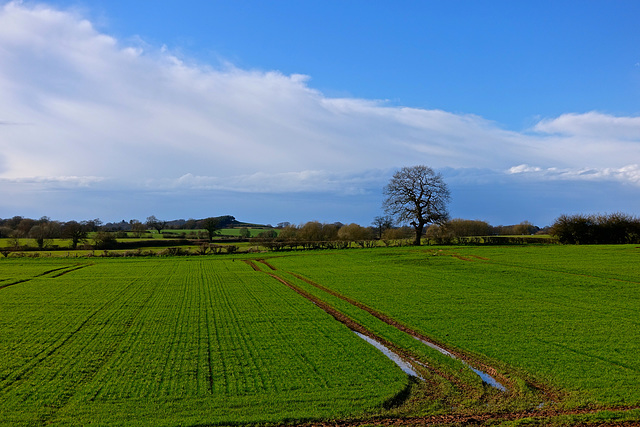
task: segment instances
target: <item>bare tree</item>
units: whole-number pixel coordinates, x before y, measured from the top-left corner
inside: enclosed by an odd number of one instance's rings
[[[220,222],[218,218],[212,217],[202,219],[201,224],[202,228],[206,230],[208,234],[208,238],[210,242],[212,241],[214,236],[218,233],[218,229],[220,228]]]
[[[156,229],[160,235],[162,229],[166,227],[167,222],[166,221],[162,221],[158,219],[153,215],[148,217],[147,216],[146,223],[147,227],[150,228]]]
[[[88,232],[94,232],[98,231],[103,224],[101,220],[98,218],[96,218],[92,220],[82,221],[81,224],[85,226]]]
[[[371,240],[372,236],[372,232],[370,228],[366,228],[354,223],[353,223],[342,226],[338,232],[338,239],[349,242],[355,242],[361,246],[361,247],[365,247],[366,241]]]
[[[86,239],[88,234],[86,225],[77,222],[72,220],[65,223],[62,227],[61,234],[63,238],[71,239],[71,248],[76,249],[78,244]]]
[[[389,183],[384,189],[385,199],[383,203],[384,211],[396,218],[398,223],[409,223],[415,230],[414,245],[420,245],[424,227],[429,224],[440,224],[448,221],[447,203],[450,198],[450,193],[441,175],[429,167],[421,165],[410,167],[404,167],[395,173]]]
[[[381,239],[384,231],[392,227],[393,225],[393,218],[388,215],[384,216],[376,216],[372,222],[372,226],[376,229],[378,238]]]
[[[133,232],[134,236],[138,238],[142,237],[146,231],[146,227],[145,224],[144,224],[139,221],[135,219],[131,220],[130,219],[131,231]]]
[[[33,226],[30,230],[28,235],[35,240],[38,247],[41,250],[47,247],[51,244],[53,238],[59,236],[60,232],[60,225],[56,222],[49,221],[48,219],[41,219],[40,223]]]

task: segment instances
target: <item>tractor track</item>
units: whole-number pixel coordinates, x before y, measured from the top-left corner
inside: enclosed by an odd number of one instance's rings
[[[76,265],[60,267],[46,271],[29,278],[22,279],[12,282],[0,285],[0,289],[6,288],[15,285],[28,282],[37,278],[44,277],[52,273],[59,272],[59,273],[49,276],[51,278],[56,278],[71,272],[94,265],[92,264],[74,264]]]
[[[366,336],[376,341],[398,355],[418,371],[426,370],[450,382],[460,390],[470,391],[471,387],[453,376],[439,370],[425,363],[415,364],[415,361],[420,360],[419,356],[406,349],[400,347],[371,331],[347,315],[341,312],[321,299],[275,274],[261,270],[255,263],[250,260],[245,260],[254,270],[268,275],[279,282],[288,287],[311,302],[351,330]],[[256,260],[266,265],[271,269],[275,271],[274,267],[269,265],[262,260]]]
[[[501,374],[493,367],[475,358],[454,349],[449,348],[441,343],[436,341],[384,314],[356,300],[352,299],[296,273],[290,272],[286,272],[289,274],[320,290],[338,298],[370,314],[385,323],[415,338],[444,350],[451,355],[475,368],[479,369],[500,380],[501,384],[508,384],[511,389],[513,386],[512,381],[508,378]],[[529,385],[543,393],[547,401],[558,401],[559,397],[554,391],[544,385],[528,380]],[[261,258],[255,260],[269,267],[272,271],[276,271],[276,268]]]
[[[296,423],[299,427],[343,427],[376,426],[472,426],[493,425],[497,423],[529,419],[544,424],[553,417],[596,414],[603,411],[624,412],[640,409],[640,405],[634,406],[608,407],[594,407],[570,409],[554,408],[554,407],[502,412],[464,413],[424,416],[385,416],[369,418]],[[419,360],[416,356],[375,334],[326,302],[275,274],[276,268],[263,259],[254,260],[264,265],[272,272],[262,270],[253,260],[245,260],[254,270],[268,275],[291,289],[315,304],[333,317],[353,330],[374,339],[409,361]],[[410,335],[443,348],[473,366],[479,366],[512,386],[511,381],[498,373],[496,369],[479,360],[454,349],[450,349],[386,315],[300,275],[292,272],[286,272],[302,281],[367,312],[382,321]],[[547,402],[558,402],[562,400],[558,391],[554,390],[543,384],[527,379],[529,385],[543,394]],[[571,425],[640,426],[640,420],[603,420],[586,422],[579,421]],[[461,390],[465,390],[470,387],[451,376],[426,366],[429,371],[449,381]]]
[[[421,417],[381,417],[372,419],[352,420],[339,420],[322,422],[302,423],[297,425],[301,427],[343,427],[388,426],[420,427],[429,426],[470,426],[497,425],[497,423],[527,419],[527,421],[537,421],[538,423],[530,425],[545,425],[551,418],[563,416],[596,414],[603,411],[609,411],[622,412],[640,409],[637,405],[632,407],[608,408],[561,410],[544,410],[483,414],[456,414],[436,415]],[[605,421],[598,422],[594,421],[573,423],[572,426],[606,426],[610,427],[619,426],[631,427],[640,426],[640,421],[634,420],[613,420],[609,422]],[[568,425],[565,421],[562,425]]]

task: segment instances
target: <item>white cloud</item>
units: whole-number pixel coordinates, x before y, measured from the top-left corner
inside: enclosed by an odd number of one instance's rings
[[[174,178],[190,173],[196,176],[219,176],[308,171],[349,172],[392,167],[409,163],[426,163],[435,167],[461,167],[480,162],[489,167],[502,167],[515,153],[528,150],[527,137],[501,130],[490,122],[473,115],[458,115],[442,111],[391,107],[377,101],[329,98],[310,87],[308,76],[237,69],[228,65],[219,69],[187,63],[166,50],[124,46],[113,38],[100,33],[88,22],[72,14],[41,6],[30,8],[18,3],[9,3],[0,10],[0,62],[10,65],[0,69],[0,121],[31,124],[27,126],[3,126],[1,130],[5,167],[2,174],[10,177],[76,175],[116,176],[128,180]]]
[[[536,124],[533,129],[538,132],[590,138],[596,138],[616,140],[627,140],[640,142],[640,117],[617,117],[593,111],[582,114],[565,114],[553,119],[545,119]]]
[[[347,98],[331,98],[312,88],[310,77],[302,74],[285,75],[277,71],[243,70],[228,64],[215,68],[180,57],[165,47],[154,48],[142,42],[130,46],[100,31],[79,15],[44,5],[32,6],[12,1],[0,7],[0,182],[5,188],[15,184],[46,188],[57,185],[97,187],[151,189],[216,190],[238,192],[333,192],[339,194],[362,194],[379,187],[395,167],[416,164],[481,171],[483,182],[494,177],[486,170],[497,171],[495,177],[526,176],[532,179],[612,180],[640,184],[637,165],[625,166],[640,156],[640,117],[616,117],[601,113],[569,114],[543,120],[526,132],[508,131],[481,117],[434,110],[390,106],[382,101]],[[474,180],[470,171],[463,174],[466,183]]]
[[[95,184],[100,183],[105,181],[105,178],[93,176],[50,176],[46,177],[40,176],[32,176],[34,177],[0,178],[0,183],[11,184],[23,184],[39,186],[76,188],[77,187],[89,187]]]
[[[533,167],[526,164],[522,164],[520,165],[511,167],[507,172],[510,174],[516,174],[532,172],[537,172],[541,171],[541,168],[537,167]]]
[[[218,190],[239,192],[284,193],[310,192],[323,193],[330,193],[342,195],[365,194],[372,188],[380,189],[383,185],[380,178],[385,174],[380,171],[375,170],[356,174],[315,171],[289,172],[270,174],[262,172],[252,174],[226,177],[204,176],[195,176],[189,173],[182,176],[176,180],[171,180],[164,182],[155,182],[148,184],[154,187],[160,187],[170,189],[205,190]]]
[[[640,185],[640,167],[637,163],[618,168],[548,168],[544,169],[523,164],[509,168],[507,174],[521,175],[531,177],[538,179],[561,180],[580,181],[616,181]]]

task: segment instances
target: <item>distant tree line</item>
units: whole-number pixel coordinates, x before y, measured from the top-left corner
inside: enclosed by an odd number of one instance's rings
[[[343,224],[338,222],[329,224],[324,224],[317,221],[311,221],[299,226],[288,224],[278,231],[272,230],[267,230],[259,234],[251,240],[257,244],[272,250],[294,249],[300,247],[307,249],[335,249],[348,247],[354,242],[362,247],[372,246],[375,239],[375,233],[372,227],[364,227],[357,224]]]
[[[267,230],[258,234],[252,241],[271,250],[312,249],[337,249],[350,247],[354,245],[358,247],[376,247],[380,241],[386,246],[410,245],[415,243],[415,228],[407,226],[394,227],[392,216],[375,217],[371,226],[365,227],[355,224],[343,224],[339,222],[326,224],[315,221],[308,222],[298,226],[288,223],[278,230]],[[456,244],[460,243],[485,244],[527,243],[527,236],[548,231],[548,228],[542,229],[527,221],[514,225],[493,227],[486,222],[475,220],[453,219],[442,224],[429,226],[423,236],[428,243],[441,244]],[[530,241],[541,242],[537,238]]]
[[[640,219],[623,213],[612,213],[614,214],[574,215],[563,215],[559,217],[551,227],[550,233],[558,239],[561,243],[570,244],[626,244],[624,243],[636,244],[640,243]]]
[[[54,249],[53,239],[69,239],[69,248],[76,249],[79,245],[92,249],[127,249],[139,246],[169,245],[173,242],[177,245],[194,243],[185,239],[186,235],[166,230],[193,230],[188,235],[198,244],[210,244],[221,229],[241,225],[232,215],[199,219],[163,221],[153,216],[148,217],[145,222],[134,220],[103,224],[99,219],[61,222],[52,220],[46,216],[36,220],[19,216],[0,220],[0,237],[9,239],[8,244],[3,245],[2,253],[6,256],[8,251],[16,251],[27,248],[21,244],[21,239],[33,239],[38,249]],[[551,227],[540,228],[527,221],[518,224],[493,226],[487,222],[479,220],[453,219],[428,226],[422,236],[428,244],[506,244],[539,243],[552,241],[568,244],[605,244],[640,243],[640,219],[621,213],[605,215],[561,215]],[[269,228],[251,239],[251,231],[245,226],[240,229],[239,237],[271,250],[312,249],[331,249],[378,246],[381,242],[386,246],[415,244],[415,227],[405,226],[394,226],[394,218],[390,216],[377,216],[368,227],[355,224],[309,222],[299,225],[283,222],[278,224],[276,228]],[[126,242],[116,240],[126,237],[141,237],[151,230],[175,241]],[[553,240],[535,237],[536,234],[549,234]],[[210,246],[202,246],[205,253],[214,252]]]
[[[53,239],[68,239],[70,243],[70,249],[75,249],[81,244],[86,244],[90,239],[92,248],[101,249],[112,249],[118,245],[117,238],[134,237],[142,237],[150,230],[154,230],[159,233],[167,229],[180,230],[206,230],[194,236],[199,239],[205,239],[210,242],[220,229],[240,224],[234,217],[229,215],[199,219],[165,221],[157,219],[153,214],[143,223],[138,220],[123,221],[119,223],[104,223],[99,219],[80,221],[71,220],[66,222],[56,221],[44,216],[39,219],[33,219],[20,216],[4,219],[0,218],[0,238],[9,238],[9,243],[5,252],[9,249],[16,250],[24,249],[20,239],[33,239],[40,250],[53,248]],[[166,235],[172,237],[181,237],[174,235]]]
[[[159,232],[163,230],[191,230],[204,229],[203,223],[212,218],[217,219],[218,229],[241,225],[233,216],[229,215],[199,219],[189,219],[163,220],[159,219],[154,215],[150,215],[145,222],[134,219],[129,221],[113,222],[106,223],[101,227],[105,231],[122,231],[129,232],[153,230]]]
[[[468,220],[456,218],[448,221],[440,225],[433,225],[428,228],[425,236],[428,240],[438,244],[472,243],[477,244],[497,244],[526,243],[529,241],[535,241],[539,242],[540,240],[527,239],[523,236],[530,236],[538,234],[548,234],[549,228],[541,228],[534,225],[528,221],[524,221],[518,224],[493,226],[487,222],[479,220]]]

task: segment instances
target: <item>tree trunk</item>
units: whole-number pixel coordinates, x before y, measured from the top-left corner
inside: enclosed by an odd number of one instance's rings
[[[416,236],[414,241],[414,245],[416,246],[420,246],[421,244],[421,237],[423,232],[424,226],[425,225],[421,222],[417,224],[413,223],[412,224],[414,227],[416,232]]]

